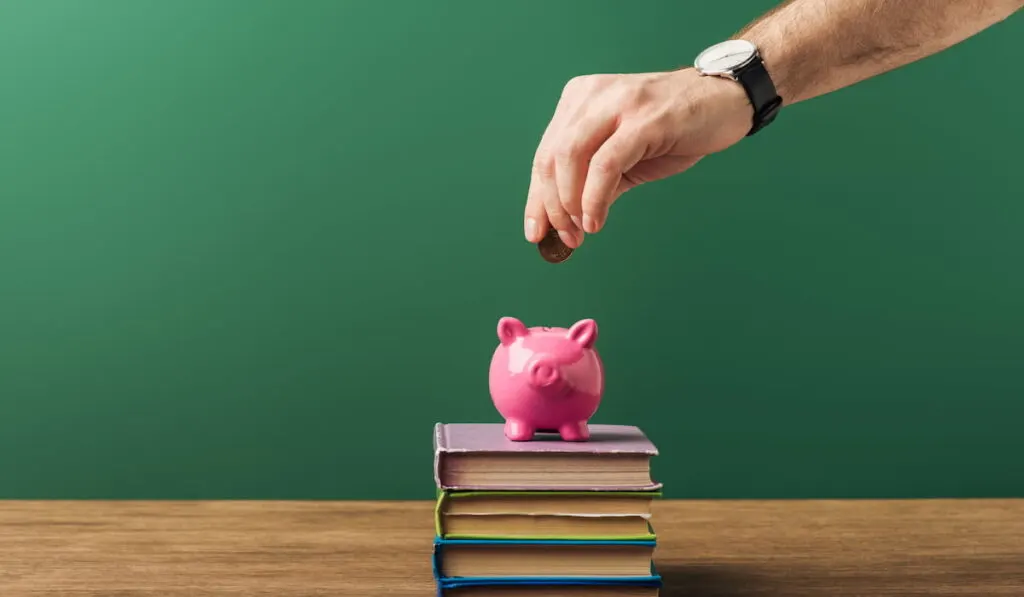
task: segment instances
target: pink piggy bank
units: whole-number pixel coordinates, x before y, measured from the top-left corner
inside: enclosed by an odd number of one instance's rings
[[[514,441],[530,441],[538,431],[557,431],[564,441],[584,441],[589,439],[588,421],[598,409],[604,390],[604,373],[602,361],[593,347],[597,337],[597,323],[591,319],[580,320],[569,328],[527,327],[518,319],[504,316],[498,323],[497,332],[500,342],[492,358],[489,375],[489,388],[494,405],[505,420],[504,432],[508,439]]]

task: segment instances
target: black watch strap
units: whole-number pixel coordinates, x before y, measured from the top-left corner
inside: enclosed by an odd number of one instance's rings
[[[778,114],[783,100],[779,97],[775,86],[760,57],[756,57],[753,61],[739,69],[735,74],[736,79],[744,88],[753,107],[754,112],[752,127],[746,136],[751,136],[772,122]]]

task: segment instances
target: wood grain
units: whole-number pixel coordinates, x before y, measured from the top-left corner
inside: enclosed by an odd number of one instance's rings
[[[432,538],[432,504],[422,502],[46,502],[0,502],[0,596],[58,595],[98,597],[161,596],[165,597],[250,596],[432,597],[433,591],[429,557]],[[659,538],[656,560],[666,582],[662,595],[673,597],[969,595],[1024,597],[1024,500],[916,501],[659,501],[653,518]]]

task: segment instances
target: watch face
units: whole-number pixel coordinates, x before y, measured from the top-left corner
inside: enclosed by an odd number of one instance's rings
[[[743,40],[730,40],[715,45],[702,52],[695,60],[695,67],[705,74],[712,75],[729,74],[752,59],[756,56],[757,48],[753,43]]]

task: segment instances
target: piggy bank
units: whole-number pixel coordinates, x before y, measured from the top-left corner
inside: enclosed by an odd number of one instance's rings
[[[492,357],[489,374],[489,388],[494,405],[505,420],[504,434],[511,441],[529,441],[537,431],[557,432],[564,441],[584,441],[589,439],[588,421],[597,410],[604,391],[604,366],[594,346],[597,336],[597,323],[591,319],[580,320],[568,329],[553,327],[526,327],[518,318],[504,317],[498,321],[497,332],[500,342]]]

